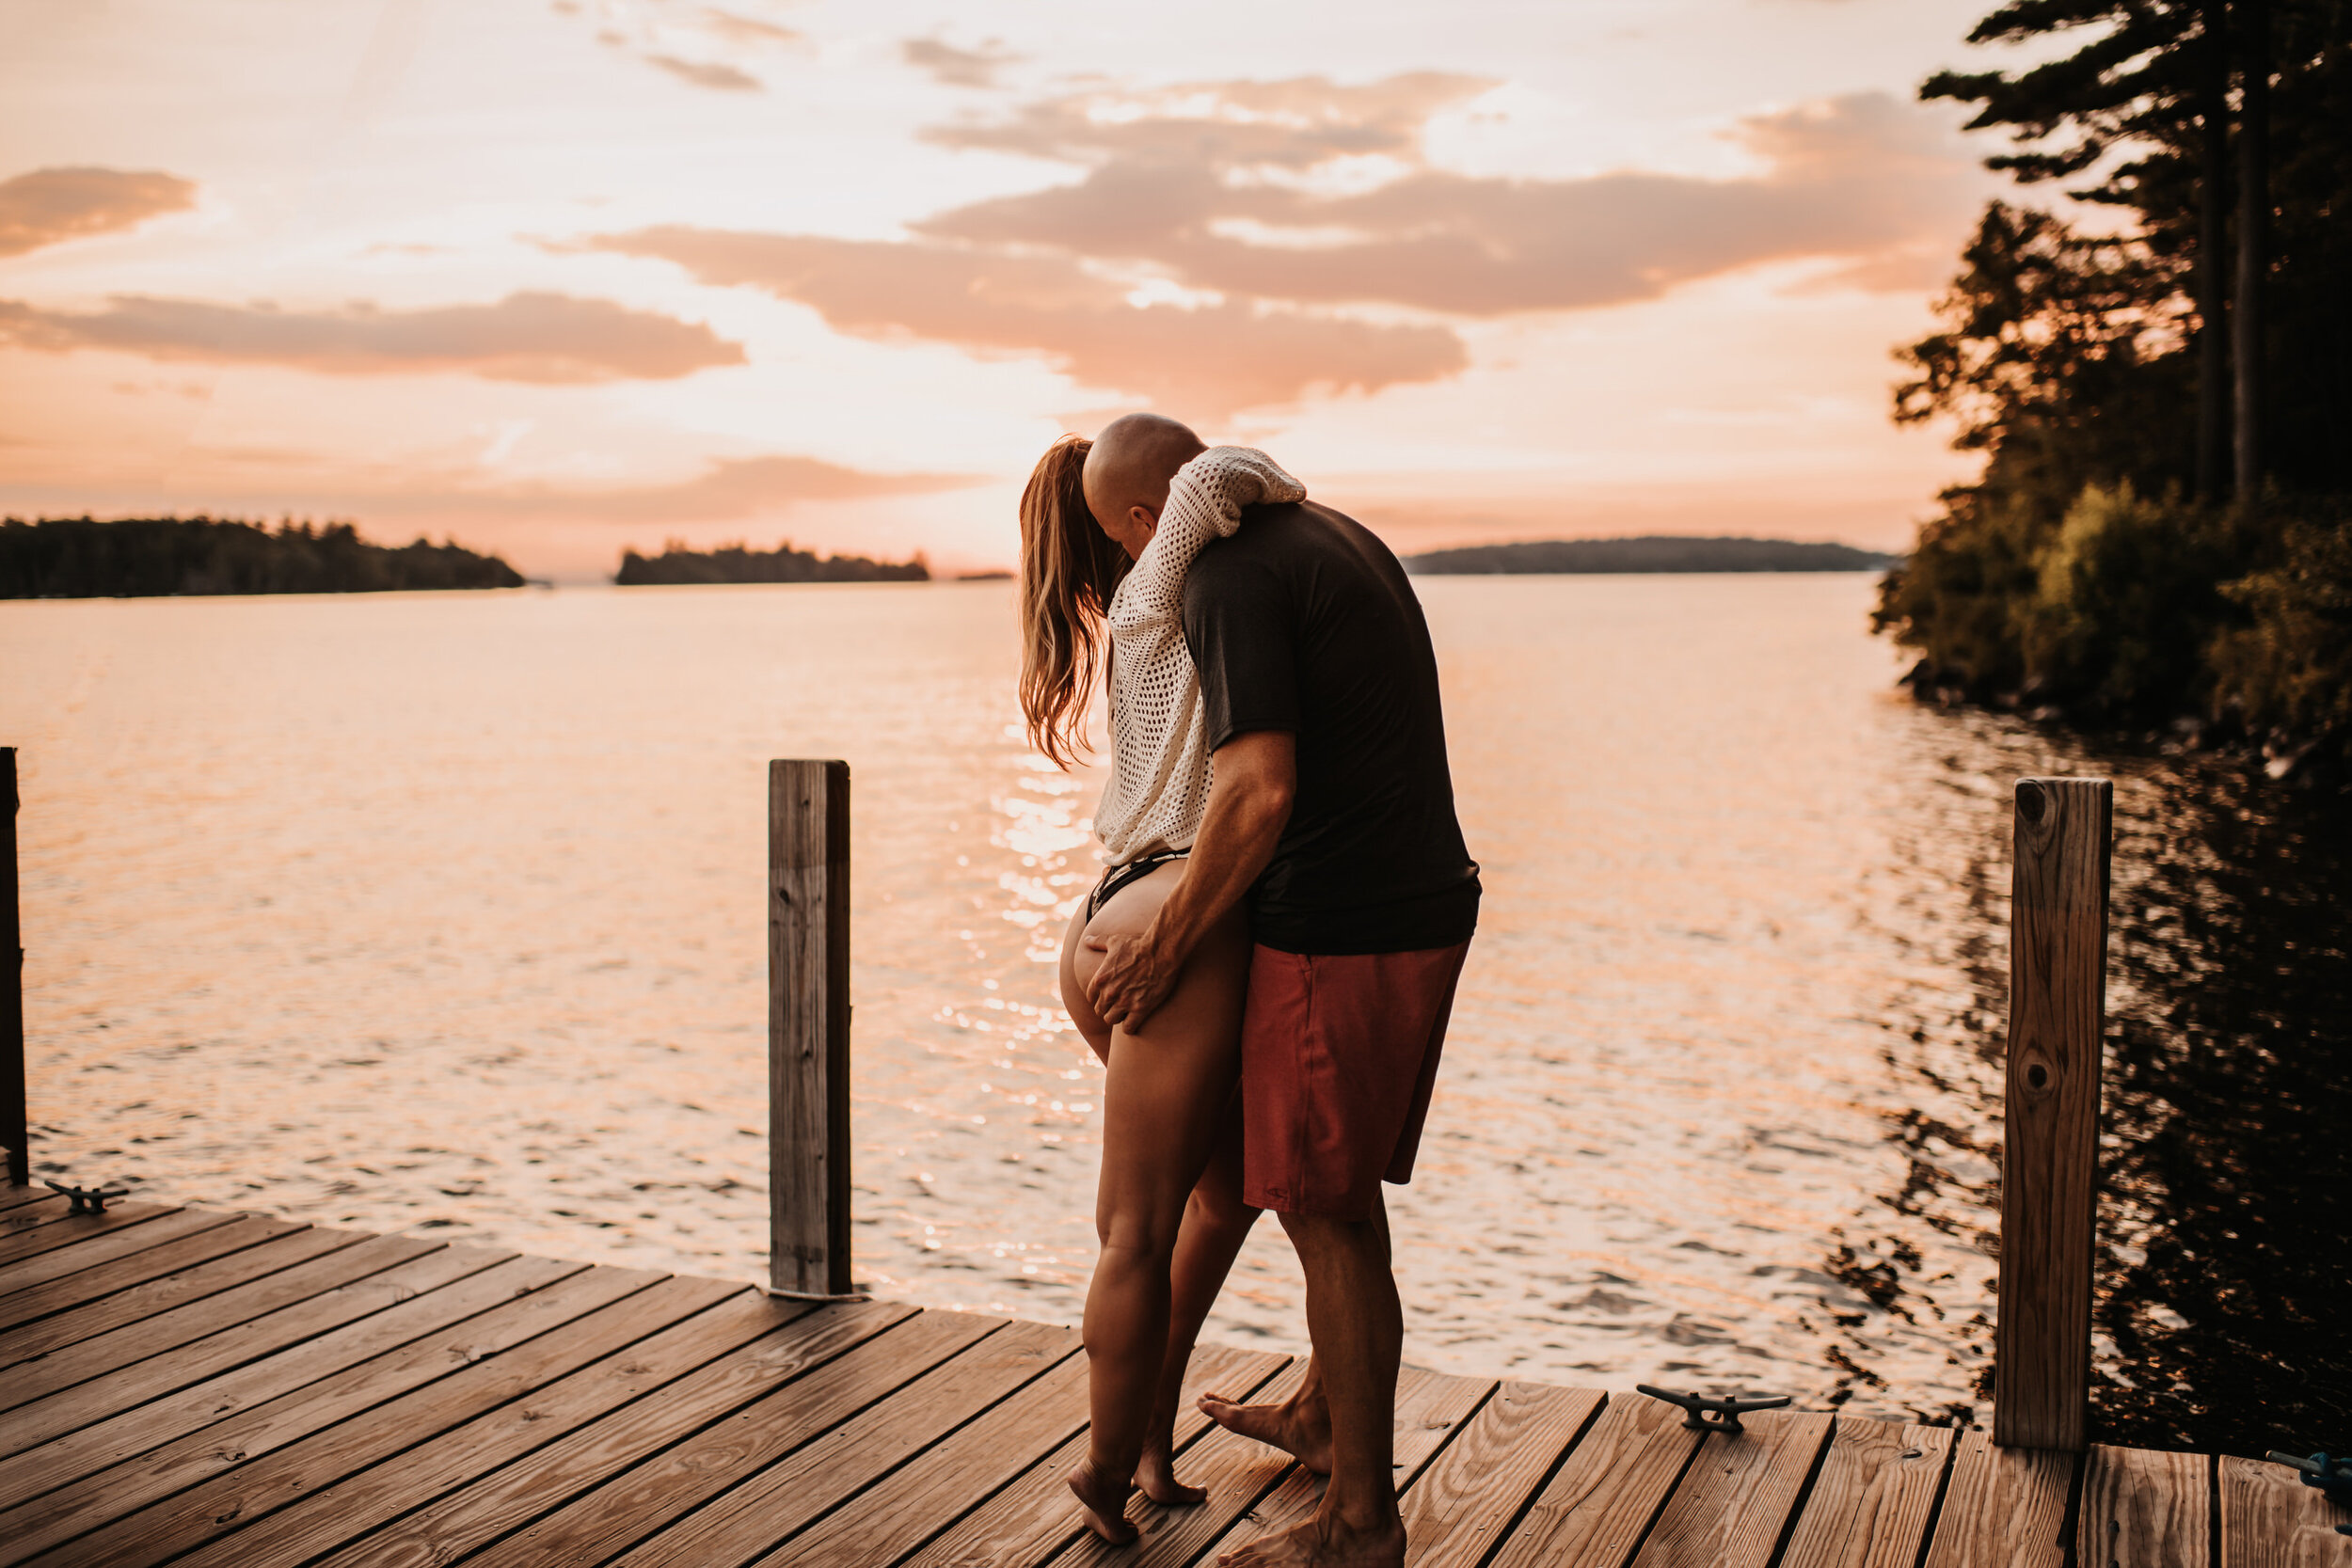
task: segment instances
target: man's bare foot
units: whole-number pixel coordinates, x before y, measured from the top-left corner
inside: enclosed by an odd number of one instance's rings
[[[1083,1459],[1067,1478],[1067,1483],[1077,1499],[1087,1525],[1101,1538],[1111,1544],[1125,1544],[1136,1539],[1138,1532],[1123,1514],[1129,1486],[1123,1482],[1114,1482],[1104,1476],[1090,1458]]]
[[[1207,1497],[1206,1489],[1179,1482],[1174,1475],[1172,1455],[1168,1449],[1155,1445],[1148,1446],[1139,1462],[1136,1474],[1136,1484],[1150,1500],[1162,1506],[1188,1506],[1201,1503]]]
[[[1277,1404],[1242,1405],[1211,1393],[1200,1398],[1199,1408],[1223,1428],[1291,1454],[1300,1464],[1314,1474],[1328,1475],[1331,1464],[1331,1440],[1328,1407],[1320,1402],[1303,1406],[1293,1402]]]
[[[1282,1533],[1266,1535],[1218,1557],[1219,1568],[1403,1568],[1406,1541],[1401,1522],[1393,1519],[1384,1528],[1374,1531],[1356,1531],[1336,1518],[1314,1518]]]

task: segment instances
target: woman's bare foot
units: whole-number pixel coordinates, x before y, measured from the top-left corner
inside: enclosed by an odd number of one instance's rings
[[[1125,1544],[1136,1539],[1138,1532],[1123,1514],[1129,1485],[1107,1479],[1090,1457],[1082,1460],[1067,1478],[1067,1483],[1078,1501],[1087,1525],[1101,1538],[1111,1544]]]
[[[1281,1533],[1262,1537],[1217,1558],[1220,1568],[1403,1568],[1406,1542],[1401,1523],[1393,1520],[1378,1530],[1356,1531],[1338,1519],[1317,1517]]]
[[[1150,1500],[1161,1506],[1188,1506],[1201,1503],[1207,1497],[1206,1489],[1182,1483],[1174,1476],[1172,1454],[1168,1448],[1155,1443],[1148,1446],[1139,1462],[1136,1474],[1136,1484]]]
[[[1331,1438],[1327,1405],[1319,1401],[1305,1405],[1293,1402],[1277,1404],[1243,1405],[1210,1393],[1200,1398],[1199,1408],[1223,1428],[1289,1453],[1313,1474],[1328,1475],[1331,1464]]]

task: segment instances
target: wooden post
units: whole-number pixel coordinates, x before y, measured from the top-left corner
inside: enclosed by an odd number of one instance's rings
[[[16,819],[20,804],[17,784],[17,750],[0,747],[0,798],[5,798],[9,816],[8,832],[0,841],[0,962],[13,958],[4,992],[0,992],[0,1141],[6,1144],[8,1181],[16,1186],[30,1185],[28,1115],[23,1003],[24,954],[20,923]]]
[[[771,1291],[802,1296],[840,1296],[850,1292],[849,1064],[850,1060],[850,785],[848,765],[840,761],[780,760],[771,762],[769,799],[770,1104],[771,1156]]]
[[[2080,1451],[2086,1443],[2112,795],[2111,783],[2096,779],[2025,779],[2016,784],[2010,1020],[2006,1070],[2006,1119],[1994,1393],[1994,1441],[2002,1446]]]

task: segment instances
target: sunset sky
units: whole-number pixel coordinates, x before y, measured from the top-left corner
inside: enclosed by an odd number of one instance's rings
[[[1411,549],[1442,543],[1650,531],[1762,533],[1897,547],[1965,461],[1886,419],[1892,345],[1917,335],[1977,208],[1996,188],[1951,108],[1914,103],[1916,82],[1938,66],[1999,63],[1960,42],[1987,0],[1357,0],[1344,5],[630,0],[0,0],[0,513],[347,515],[374,538],[452,535],[559,579],[609,576],[623,546],[741,539],[892,556],[921,547],[947,570],[1010,564],[1020,481],[1052,436],[1145,405],[1273,451],[1311,487]]]

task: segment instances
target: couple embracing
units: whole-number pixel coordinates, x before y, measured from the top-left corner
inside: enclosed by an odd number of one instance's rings
[[[1083,1321],[1091,1375],[1089,1454],[1069,1479],[1089,1526],[1114,1544],[1136,1538],[1123,1511],[1132,1486],[1164,1506],[1201,1500],[1174,1475],[1171,1432],[1194,1339],[1259,1212],[1275,1210],[1301,1261],[1313,1359],[1285,1402],[1252,1406],[1204,1396],[1206,1415],[1330,1477],[1319,1512],[1303,1527],[1228,1554],[1229,1563],[1401,1564],[1406,1543],[1391,1470],[1402,1323],[1380,1183],[1409,1179],[1481,889],[1454,815],[1433,647],[1403,566],[1370,531],[1323,505],[1261,451],[1205,446],[1175,420],[1131,414],[1090,441],[1067,436],[1041,460],[1022,500],[1023,705],[1034,743],[1066,767],[1082,748],[1096,679],[1107,676],[1115,768],[1095,820],[1108,870],[1072,922],[1060,962],[1064,1005],[1106,1068],[1097,1263]]]

